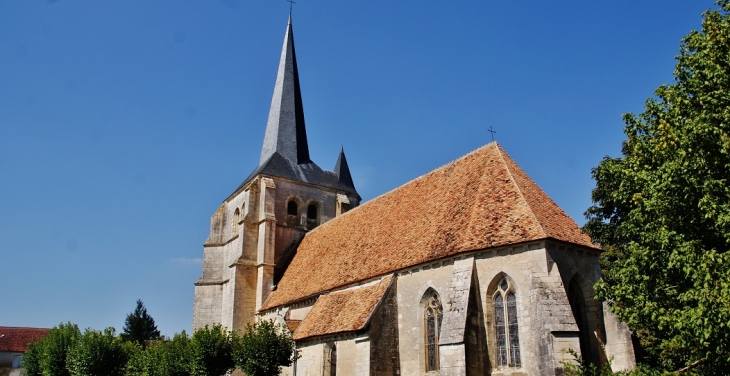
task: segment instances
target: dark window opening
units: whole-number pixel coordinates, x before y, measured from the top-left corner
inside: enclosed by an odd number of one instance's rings
[[[307,218],[310,219],[315,219],[316,221],[318,214],[318,207],[314,204],[310,204],[307,209]]]
[[[297,216],[298,212],[298,206],[296,202],[294,201],[289,201],[287,205],[287,214],[290,215]]]
[[[307,224],[306,224],[308,229],[312,229],[318,226],[318,206],[313,203],[308,205],[307,210]]]

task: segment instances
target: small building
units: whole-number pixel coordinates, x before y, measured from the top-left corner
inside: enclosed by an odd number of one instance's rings
[[[22,356],[28,349],[30,343],[40,340],[48,333],[49,329],[42,328],[10,327],[0,326],[0,376],[20,376],[22,367]]]

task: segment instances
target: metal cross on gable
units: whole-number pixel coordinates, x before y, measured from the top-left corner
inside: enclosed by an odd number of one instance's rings
[[[494,134],[497,133],[497,132],[492,129],[492,126],[490,126],[488,132],[490,132],[491,133],[492,141],[494,141]]]

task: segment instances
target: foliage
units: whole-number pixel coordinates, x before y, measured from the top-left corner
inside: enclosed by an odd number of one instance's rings
[[[643,114],[624,114],[626,140],[622,145],[622,158],[605,158],[592,172],[597,185],[592,194],[594,204],[586,213],[588,221],[584,228],[605,250],[603,258],[604,278],[596,287],[598,297],[608,302],[612,309],[637,335],[651,365],[667,370],[676,370],[686,367],[702,374],[724,374],[730,367],[730,246],[730,14],[730,0],[719,1],[721,9],[704,12],[701,31],[693,31],[682,40],[675,72],[675,84],[660,86],[655,92],[657,98],[647,100]]]
[[[249,323],[234,347],[234,359],[237,367],[249,376],[262,376],[279,375],[282,366],[289,366],[298,356],[295,347],[295,343],[289,331],[284,326],[276,325],[273,321],[259,320],[252,325]]]
[[[59,325],[51,329],[45,337],[36,343],[37,349],[40,350],[38,361],[38,369],[43,376],[66,376],[70,375],[66,367],[66,360],[69,349],[81,335],[77,325],[69,323]]]
[[[141,300],[137,300],[135,310],[131,313],[127,315],[121,336],[124,339],[130,341],[135,341],[140,344],[144,344],[144,341],[151,340],[156,340],[160,338],[160,333],[155,324],[154,320],[147,312],[146,308]]]
[[[190,362],[191,354],[190,339],[184,331],[175,335],[172,340],[166,341],[157,341],[153,342],[145,349],[134,354],[127,366],[127,376],[186,376],[190,375]]]
[[[22,365],[24,369],[24,376],[42,376],[42,371],[40,362],[43,355],[43,348],[42,346],[43,342],[39,341],[29,344],[28,350],[23,354],[22,361]]]
[[[560,363],[564,368],[565,376],[604,376],[623,375],[626,373],[614,373],[611,369],[611,363],[610,361],[602,367],[600,367],[593,363],[585,362],[583,358],[577,353],[573,349],[569,349],[569,353],[574,357],[574,361],[561,361]]]
[[[564,369],[565,376],[658,376],[667,375],[671,373],[663,373],[649,367],[642,365],[631,371],[625,371],[613,372],[611,368],[611,360],[602,366],[604,367],[599,367],[592,363],[584,362],[581,356],[572,349],[568,352],[574,357],[574,361],[562,361],[560,362]]]
[[[234,340],[234,335],[228,332],[218,324],[210,328],[207,326],[199,329],[194,332],[190,343],[190,350],[191,374],[195,376],[216,376],[223,375],[230,370],[234,368],[234,364],[232,356],[232,348]]]
[[[67,366],[69,373],[73,376],[123,376],[128,359],[130,350],[127,348],[122,340],[116,336],[114,328],[108,328],[103,331],[99,331],[88,329],[79,337],[75,343],[70,346],[67,357]]]
[[[125,376],[150,376],[153,374],[149,372],[149,362],[148,349],[135,342],[126,342],[127,352],[129,359],[125,367]]]

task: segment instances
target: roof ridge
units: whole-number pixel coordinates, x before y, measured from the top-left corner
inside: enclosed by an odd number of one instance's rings
[[[442,165],[433,170],[427,172],[404,183],[392,189],[381,194],[358,206],[358,208],[368,204],[383,196],[384,196],[400,189],[406,186],[414,183],[438,172],[442,171],[447,168],[469,157],[473,154],[477,152],[490,146],[493,143],[488,143],[477,148],[464,155],[459,158]]]
[[[509,176],[511,181],[515,187],[522,200],[529,210],[530,214],[537,224],[542,232],[543,236],[547,238],[548,234],[545,230],[543,225],[537,217],[532,207],[529,203],[513,175],[508,164],[504,159],[501,148],[496,143],[496,141],[493,141],[497,147],[497,152]]]

